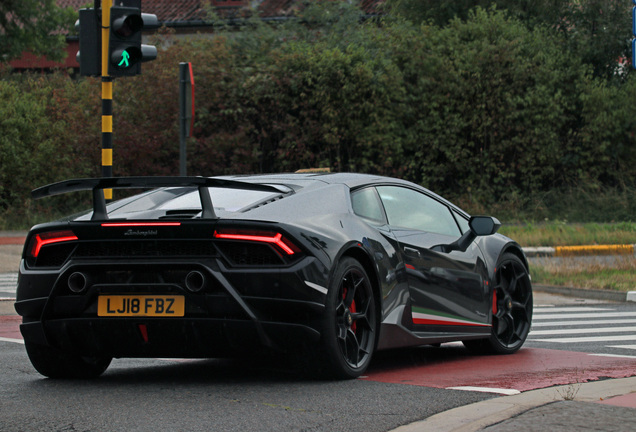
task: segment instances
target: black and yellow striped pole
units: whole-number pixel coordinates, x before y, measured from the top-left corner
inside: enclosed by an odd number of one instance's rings
[[[154,60],[157,56],[156,46],[142,44],[142,30],[159,28],[160,24],[155,14],[141,13],[141,0],[94,0],[94,8],[85,8],[79,10],[79,19],[76,24],[79,30],[80,48],[76,57],[80,65],[80,76],[102,77],[102,177],[113,177],[113,81],[115,77],[133,76],[141,73],[140,63]],[[108,201],[112,200],[112,189],[104,189],[104,198]]]
[[[113,94],[113,81],[108,72],[109,56],[110,14],[111,10],[112,0],[102,0],[101,8],[102,12],[102,48],[101,52],[102,58],[101,64],[102,86],[102,177],[113,177],[112,167],[113,161],[113,142],[112,138],[113,126],[113,106],[112,102]],[[107,201],[112,200],[112,189],[104,189],[104,197]]]

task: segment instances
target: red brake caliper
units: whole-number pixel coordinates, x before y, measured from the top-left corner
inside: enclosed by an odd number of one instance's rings
[[[355,300],[352,300],[352,303],[350,309],[349,307],[349,312],[352,313],[356,313],[356,307]],[[356,332],[356,324],[357,323],[353,322],[351,327],[354,333]],[[347,292],[347,288],[344,288],[343,296],[343,300],[347,299],[346,298]]]
[[[493,292],[493,297],[492,310],[493,316],[497,314],[498,310],[497,305],[497,293],[495,289]]]

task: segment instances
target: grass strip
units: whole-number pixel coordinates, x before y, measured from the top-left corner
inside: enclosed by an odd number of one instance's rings
[[[550,222],[538,223],[527,222],[520,224],[504,224],[499,232],[515,240],[524,247],[555,246],[607,245],[631,245],[636,244],[636,223],[632,222],[608,223],[583,223]]]
[[[624,292],[636,290],[636,256],[617,256],[612,259],[605,259],[598,257],[592,260],[584,260],[571,257],[565,258],[548,258],[532,260],[531,271],[533,283],[547,285],[590,289],[611,290]]]

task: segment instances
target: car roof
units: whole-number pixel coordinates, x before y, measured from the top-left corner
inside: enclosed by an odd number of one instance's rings
[[[414,184],[400,179],[370,174],[340,172],[338,173],[292,173],[225,176],[222,178],[253,183],[265,183],[284,184],[291,187],[294,185],[304,188],[312,186],[331,184],[342,184],[352,189],[371,184],[386,183],[391,183],[415,186]]]
[[[232,180],[254,183],[276,185],[284,185],[298,192],[310,190],[331,185],[341,184],[352,190],[366,186],[375,185],[399,185],[417,189],[425,192],[430,196],[446,204],[464,214],[469,214],[443,197],[430,190],[409,181],[396,178],[371,174],[344,172],[331,173],[327,172],[322,172],[318,173],[295,173],[238,175],[220,177]]]

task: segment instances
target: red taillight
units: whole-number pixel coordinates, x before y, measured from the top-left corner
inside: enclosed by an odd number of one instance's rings
[[[102,223],[101,226],[104,227],[156,227],[175,226],[179,226],[182,224],[179,222],[114,222],[112,223]]]
[[[43,246],[51,244],[78,240],[78,238],[73,232],[69,230],[60,231],[41,233],[36,235],[31,241],[30,253],[34,258],[38,256],[40,251]]]
[[[215,230],[214,237],[218,239],[237,240],[259,242],[272,244],[276,246],[287,254],[292,255],[300,251],[300,249],[284,237],[279,233],[264,231],[236,230]]]

